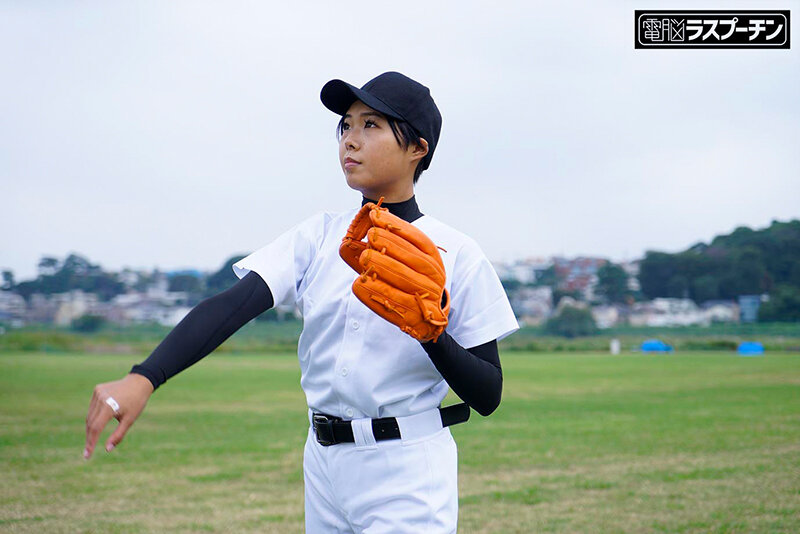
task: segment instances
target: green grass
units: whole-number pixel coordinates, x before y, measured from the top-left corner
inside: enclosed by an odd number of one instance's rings
[[[682,353],[670,356],[520,353],[504,353],[504,400],[496,413],[452,428],[459,446],[460,532],[799,532],[800,525],[800,353],[770,353],[760,358],[743,358],[724,352]],[[89,463],[82,459],[85,413],[94,384],[119,378],[143,355],[58,355],[27,352],[0,354],[0,532],[302,532],[302,446],[308,426],[295,355],[213,355],[167,383],[156,393],[124,442],[110,454],[99,449]]]
[[[768,351],[800,352],[800,323],[760,323],[755,324],[713,324],[707,327],[698,326],[662,328],[621,326],[607,330],[601,330],[597,335],[570,339],[546,335],[541,327],[525,326],[511,336],[500,341],[502,351],[543,352],[586,352],[591,351],[608,352],[610,339],[620,339],[623,352],[636,351],[645,339],[657,337],[672,345],[677,351],[734,351],[741,341],[761,341]],[[123,326],[108,324],[95,333],[78,333],[67,328],[50,325],[30,325],[20,329],[8,329],[4,335],[0,335],[0,353],[25,351],[55,353],[69,352],[83,354],[133,354],[152,351],[172,329],[157,325],[133,325]],[[302,322],[297,320],[275,321],[256,321],[247,324],[214,352],[218,353],[285,353],[294,351],[302,328]]]
[[[149,353],[162,341],[172,328],[154,324],[147,324],[122,326],[108,323],[97,332],[89,333],[75,332],[69,328],[45,324],[34,324],[18,329],[8,328],[0,337],[0,353],[29,351],[51,353],[134,354],[142,352]],[[297,320],[277,321],[261,321],[255,320],[240,328],[236,334],[216,349],[215,353],[272,352],[284,353],[294,351],[302,328],[302,322]]]
[[[757,324],[715,324],[705,327],[700,326],[678,327],[643,327],[619,326],[611,329],[601,330],[596,335],[569,339],[547,335],[542,327],[523,327],[513,335],[501,341],[500,346],[505,350],[517,350],[539,352],[578,352],[597,351],[608,352],[610,340],[614,338],[619,339],[624,352],[637,351],[643,341],[649,338],[658,338],[668,343],[679,351],[734,351],[741,341],[760,341],[768,351],[800,352],[800,323],[759,323]]]

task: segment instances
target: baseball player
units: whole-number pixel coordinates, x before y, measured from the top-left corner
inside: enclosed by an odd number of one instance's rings
[[[108,452],[118,445],[154,390],[169,378],[200,360],[251,319],[278,304],[296,304],[305,322],[298,344],[302,388],[307,398],[309,429],[304,451],[305,518],[307,533],[383,532],[430,533],[457,531],[457,449],[448,426],[468,420],[470,407],[485,416],[493,412],[501,401],[502,375],[496,342],[519,328],[501,284],[491,264],[474,240],[420,210],[413,189],[423,171],[430,165],[441,131],[441,115],[427,87],[397,72],[385,72],[359,88],[337,79],[326,83],[321,92],[322,104],[341,117],[338,126],[339,158],[348,186],[362,194],[361,206],[340,213],[321,212],[309,217],[232,266],[239,281],[230,289],[200,303],[170,333],[145,361],[135,366],[124,379],[96,386],[89,409],[85,455],[88,460],[106,423],[114,416],[120,423],[105,444]],[[465,402],[442,408],[449,387]]]

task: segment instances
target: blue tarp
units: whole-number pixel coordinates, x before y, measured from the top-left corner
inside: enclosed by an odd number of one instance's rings
[[[761,342],[741,342],[738,347],[737,351],[739,355],[748,356],[758,356],[764,354],[764,348]]]
[[[643,342],[640,348],[642,352],[672,352],[673,348],[669,345],[662,341],[658,339],[650,339]]]

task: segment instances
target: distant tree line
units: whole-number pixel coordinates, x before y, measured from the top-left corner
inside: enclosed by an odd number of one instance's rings
[[[598,269],[596,293],[601,302],[624,303],[643,297],[650,299],[660,297],[689,298],[699,303],[717,299],[732,300],[741,295],[769,293],[771,299],[760,308],[759,317],[762,321],[800,321],[800,219],[783,223],[775,221],[767,228],[758,231],[742,226],[730,234],[715,237],[710,244],[699,243],[682,252],[672,254],[649,250],[640,264],[639,280],[642,294],[633,294],[628,287],[628,275],[621,266],[609,262]],[[27,300],[35,293],[49,295],[78,289],[95,294],[104,302],[130,290],[144,291],[160,273],[138,273],[133,285],[127,286],[120,273],[104,271],[100,266],[77,254],[70,254],[63,262],[54,257],[43,257],[39,263],[39,274],[36,279],[16,283],[12,271],[2,271],[2,289],[15,291]],[[209,275],[181,273],[168,276],[168,290],[184,292],[189,295],[189,306],[232,287],[237,279],[231,267],[244,256],[238,255],[227,259],[219,270]],[[535,284],[551,286],[555,303],[563,296],[581,297],[561,288],[562,283],[554,267],[538,272]],[[504,287],[510,291],[527,284],[514,280],[503,280]]]
[[[77,254],[71,254],[62,262],[57,258],[46,256],[39,261],[37,279],[15,283],[13,273],[3,269],[1,289],[16,292],[28,301],[33,294],[51,295],[76,290],[97,294],[100,301],[107,302],[116,296],[131,291],[145,291],[155,283],[157,277],[163,275],[157,270],[151,272],[135,271],[135,277],[125,276],[125,270],[121,273],[105,271],[98,265],[92,263],[86,258]],[[194,306],[205,299],[218,294],[233,286],[238,280],[232,269],[232,265],[242,259],[244,255],[235,255],[226,260],[220,269],[210,274],[205,274],[198,272],[181,272],[167,275],[167,291],[187,293],[187,306]],[[101,328],[105,322],[102,317],[87,315],[73,322],[72,329],[82,332],[94,332]],[[273,308],[259,315],[255,320],[262,321],[278,321],[283,317]],[[132,283],[129,278],[136,278]]]
[[[43,257],[39,263],[39,276],[34,280],[21,282],[8,288],[19,294],[29,301],[31,294],[37,293],[48,295],[67,292],[73,290],[82,290],[89,293],[95,293],[104,302],[125,291],[124,285],[118,278],[117,274],[103,271],[99,265],[93,264],[85,258],[76,254],[71,254],[62,262],[52,257]]]
[[[593,335],[597,333],[598,329],[590,310],[573,306],[564,306],[558,314],[553,316],[548,319],[544,326],[544,331],[549,334],[570,338]]]
[[[639,280],[642,292],[647,298],[666,297],[689,298],[699,303],[720,299],[732,300],[741,295],[760,294],[770,294],[770,301],[761,308],[760,320],[800,320],[800,310],[794,304],[800,301],[800,219],[787,222],[775,221],[767,228],[761,230],[739,227],[730,234],[715,237],[710,244],[699,243],[682,252],[674,254],[651,251],[647,252],[640,265]]]
[[[3,271],[3,289],[13,291],[28,300],[34,294],[50,295],[77,290],[97,294],[100,300],[106,302],[118,295],[123,294],[130,290],[143,291],[153,283],[159,272],[137,272],[136,282],[127,286],[120,273],[106,271],[86,258],[77,254],[70,254],[64,261],[51,257],[43,257],[38,264],[38,276],[33,280],[15,283],[13,273],[9,271]],[[231,267],[244,256],[238,255],[228,259],[219,270],[209,275],[180,273],[173,276],[167,275],[168,290],[186,292],[189,296],[190,304],[195,304],[201,300],[231,287],[238,280]]]

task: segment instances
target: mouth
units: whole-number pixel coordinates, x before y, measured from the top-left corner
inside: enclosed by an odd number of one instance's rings
[[[356,166],[361,164],[362,163],[358,161],[353,159],[354,158],[347,157],[344,161],[344,167],[347,169],[352,168]]]

